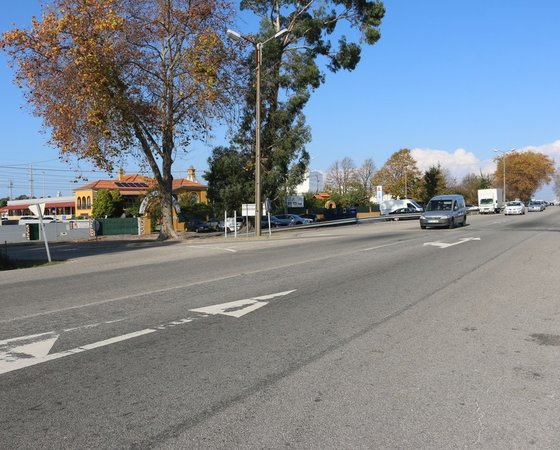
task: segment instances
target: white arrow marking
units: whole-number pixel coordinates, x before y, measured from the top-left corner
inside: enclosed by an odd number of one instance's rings
[[[114,343],[119,342],[157,331],[154,329],[147,329],[97,342],[61,352],[35,357],[24,357],[21,359],[4,359],[0,357],[0,374],[20,369],[42,363],[54,360],[93,349],[109,345]]]
[[[32,359],[47,356],[59,336],[53,332],[39,334],[26,336],[0,341],[0,364],[5,362],[10,363],[19,359]]]
[[[194,318],[186,318],[166,323],[153,328],[141,330],[52,354],[48,354],[59,336],[56,332],[50,332],[8,339],[0,342],[0,375],[5,373],[24,368],[106,346],[158,331],[192,322]],[[260,300],[269,300],[276,297],[288,295],[296,290],[291,290],[278,293],[197,309],[190,311],[212,314],[222,314],[238,318],[269,303]],[[73,331],[82,327],[66,329],[65,331]],[[95,326],[98,324],[92,324],[83,327]]]
[[[195,312],[214,315],[219,314],[239,318],[268,304],[269,303],[261,300],[269,300],[278,297],[288,295],[296,290],[291,290],[278,293],[272,294],[246,299],[200,308],[189,310]]]
[[[428,242],[423,244],[424,246],[429,245],[438,247],[442,248],[446,248],[460,244],[470,241],[479,241],[482,239],[478,237],[476,238],[472,237],[470,238],[463,238],[461,239],[457,242],[452,243],[436,242]]]

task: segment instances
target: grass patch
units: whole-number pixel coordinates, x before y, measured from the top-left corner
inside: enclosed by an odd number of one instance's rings
[[[59,261],[53,261],[49,263],[48,261],[24,260],[13,260],[4,255],[0,253],[0,271],[7,270],[14,270],[28,268],[46,266],[54,265],[62,263]]]

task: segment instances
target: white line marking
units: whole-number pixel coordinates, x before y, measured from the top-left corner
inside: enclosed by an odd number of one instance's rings
[[[60,335],[54,332],[50,332],[8,339],[0,342],[0,375],[5,373],[24,368],[109,345],[176,326],[192,322],[193,318],[185,318],[166,323],[153,328],[138,331],[115,337],[49,355],[49,352]],[[285,296],[297,290],[291,290],[268,295],[195,309],[190,311],[208,314],[220,314],[238,318],[268,304],[262,299],[270,299],[281,296]],[[91,324],[80,327],[70,328],[64,331],[73,331],[77,329],[96,326],[100,324]]]
[[[119,322],[124,320],[126,319],[118,319],[116,320],[108,321],[97,323],[84,325],[76,327],[66,329],[62,330],[65,332],[69,332],[78,330],[83,329],[96,327],[105,324],[110,324]]]
[[[212,249],[225,251],[233,253],[235,253],[238,251],[230,248],[225,248],[210,246],[201,246],[193,245],[189,245],[185,247],[187,248],[206,249]]]
[[[479,241],[482,239],[479,237],[476,238],[472,237],[470,238],[463,238],[461,239],[457,242],[452,243],[436,242],[427,242],[422,245],[427,246],[425,245],[435,246],[441,248],[446,248],[460,244],[471,241]]]
[[[155,329],[147,329],[108,339],[61,352],[37,357],[19,359],[10,361],[0,361],[0,374],[32,366],[38,364],[58,359],[75,354],[84,352],[93,349],[109,345],[143,335],[155,332]]]
[[[239,318],[248,313],[265,306],[269,302],[261,302],[249,299],[245,299],[207,307],[192,309],[189,311],[215,315],[219,314]]]
[[[268,304],[269,303],[261,300],[269,300],[277,297],[289,295],[297,290],[289,290],[291,291],[286,291],[262,296],[214,305],[200,308],[192,309],[189,311],[200,313],[215,315],[219,314],[237,318],[239,318]]]
[[[262,296],[256,297],[251,298],[251,300],[268,300],[272,299],[276,297],[285,296],[290,294],[296,291],[295,289],[293,290],[291,290]]]
[[[367,251],[376,250],[382,248],[388,247],[400,244],[403,242],[396,242],[394,243],[386,244],[359,250],[363,252]]]

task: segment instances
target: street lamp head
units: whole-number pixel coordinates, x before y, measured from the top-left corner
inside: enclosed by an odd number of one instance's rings
[[[287,33],[289,30],[285,28],[283,28],[274,35],[273,38],[277,38]]]
[[[243,38],[241,34],[237,32],[230,29],[226,29],[228,30],[226,32],[229,37],[235,40],[241,41]]]

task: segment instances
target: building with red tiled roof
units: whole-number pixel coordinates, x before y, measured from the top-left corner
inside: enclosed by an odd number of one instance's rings
[[[120,168],[117,180],[98,180],[87,184],[75,190],[74,194],[76,209],[76,216],[90,217],[92,213],[93,204],[95,200],[96,193],[101,190],[119,190],[125,204],[134,204],[139,198],[143,198],[148,192],[156,187],[155,179],[139,174],[131,174],[125,175],[123,170]],[[189,193],[196,202],[207,203],[207,186],[196,181],[195,169],[192,166],[188,169],[187,178],[183,179],[174,179],[172,183],[172,189],[175,196],[185,193]]]

